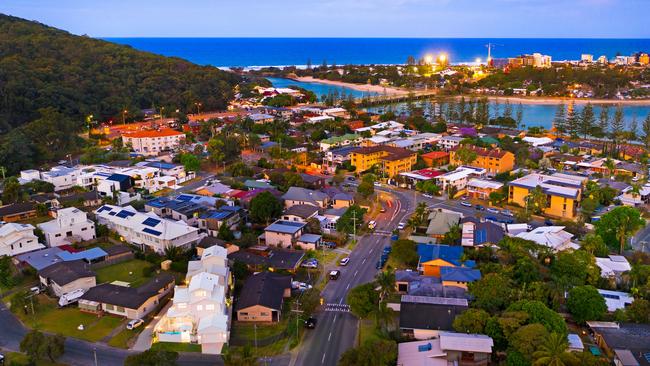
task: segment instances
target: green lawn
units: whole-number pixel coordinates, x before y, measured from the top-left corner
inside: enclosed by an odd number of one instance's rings
[[[131,341],[136,339],[137,337],[145,327],[141,326],[133,330],[129,330],[125,328],[120,332],[110,339],[108,343],[110,346],[125,349],[129,349]]]
[[[334,251],[331,249],[321,249],[323,250],[319,250],[315,251],[315,258],[318,259],[320,265],[326,266],[330,264],[334,264],[342,254]]]
[[[257,329],[255,330],[255,325],[250,323],[240,322],[233,322],[231,329],[231,332],[236,336],[254,341],[255,337],[255,332],[257,333],[257,338],[260,339],[276,335],[282,333],[286,329],[287,325],[287,318],[285,317],[281,322],[273,324],[257,324]]]
[[[143,260],[132,259],[132,260],[112,265],[96,270],[96,280],[98,284],[107,282],[122,281],[130,283],[131,287],[136,287],[145,283],[149,279],[143,275],[143,270],[146,268],[152,266],[152,264]]]
[[[24,366],[31,365],[28,357],[26,354],[14,352],[9,352],[4,354],[6,358],[4,363],[7,365]],[[48,360],[42,360],[37,362],[36,362],[35,366],[52,366],[65,365],[60,363],[53,363]]]
[[[370,319],[361,319],[359,323],[359,344],[363,344],[369,341],[381,339],[379,332],[376,327],[374,321]]]
[[[109,335],[113,329],[120,325],[124,321],[121,318],[110,316],[97,317],[96,315],[82,312],[75,307],[57,308],[55,300],[49,298],[44,295],[39,295],[38,299],[39,303],[34,314],[30,311],[26,315],[22,310],[15,314],[29,327],[49,332],[96,342]],[[84,330],[77,329],[80,324],[84,324]],[[6,302],[11,298],[5,298]]]
[[[162,342],[157,342],[152,344],[151,349],[154,350],[161,350],[181,352],[201,352],[201,345],[197,344],[189,343],[184,343]]]

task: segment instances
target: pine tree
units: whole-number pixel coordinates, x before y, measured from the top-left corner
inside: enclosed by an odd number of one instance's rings
[[[466,103],[465,98],[463,97],[461,97],[460,101],[457,106],[457,113],[459,122],[463,123],[465,121]]]
[[[582,114],[580,120],[580,132],[585,139],[592,131],[595,124],[595,118],[593,108],[590,102],[582,109]]]
[[[598,129],[598,137],[603,137],[607,135],[609,127],[609,106],[604,104],[601,108],[599,116]]]
[[[646,148],[650,148],[650,112],[645,119],[642,124],[642,135],[643,141],[646,147]]]
[[[618,104],[613,119],[611,123],[611,136],[615,143],[617,142],[623,132],[625,128],[622,105]]]
[[[521,102],[520,102],[517,107],[516,111],[516,115],[515,119],[518,127],[521,127],[523,119],[523,106]]]
[[[579,118],[576,113],[574,103],[572,102],[569,107],[568,111],[567,120],[567,131],[573,139],[574,138],[578,136],[580,121],[579,123]]]
[[[494,113],[492,116],[492,118],[498,118],[500,115],[500,104],[499,99],[496,99],[494,103]]]
[[[475,113],[476,107],[475,109],[476,104],[476,100],[473,98],[469,101],[468,105],[467,114],[467,121],[473,123],[475,122]]]
[[[565,134],[567,131],[566,107],[566,106],[562,103],[557,106],[557,108],[553,122],[556,131],[560,134]]]
[[[503,117],[506,118],[512,118],[512,107],[510,103],[509,99],[506,99],[506,104],[505,102]]]
[[[629,138],[631,140],[637,140],[638,136],[638,123],[636,115],[636,113],[633,117],[628,130]]]

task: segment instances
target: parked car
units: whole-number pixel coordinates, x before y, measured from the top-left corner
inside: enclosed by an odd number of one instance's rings
[[[475,209],[480,211],[484,211],[485,210],[484,206],[483,206],[479,204],[477,204],[476,206],[475,204]]]
[[[4,354],[0,353],[0,365],[4,365],[5,361],[5,357]]]
[[[534,229],[532,225],[531,224],[527,224],[527,231],[532,231]]]
[[[388,246],[387,246],[383,248],[383,253],[391,253],[392,251],[392,247]]]
[[[462,201],[460,203],[461,207],[462,206],[471,208],[472,206],[472,204],[470,202]]]
[[[461,196],[460,199],[464,201],[469,199],[469,197],[465,195]]]
[[[332,280],[337,280],[340,276],[341,272],[338,270],[333,270],[329,272],[329,279]]]
[[[486,211],[494,214],[499,214],[499,210],[495,208],[490,207],[486,209]]]
[[[375,229],[376,225],[376,221],[372,220],[368,223],[368,228],[371,230]]]
[[[403,230],[406,226],[407,225],[403,222],[399,222],[401,223],[398,223],[397,228],[397,230]]]
[[[550,219],[546,219],[544,222],[545,225],[548,226],[553,226],[554,224]]]
[[[301,267],[308,268],[318,268],[318,261],[315,259],[309,259],[302,262]]]
[[[490,221],[496,223],[500,222],[499,221],[497,217],[492,216],[489,216],[485,217],[486,222],[487,221]]]
[[[374,182],[374,186],[379,187],[380,187],[383,185],[379,182]]]
[[[502,219],[498,219],[498,222],[506,224],[513,224],[514,222],[514,220],[513,219],[505,218],[500,218]]]
[[[133,319],[127,323],[126,327],[128,330],[132,330],[144,324],[144,321],[141,319]]]
[[[317,319],[313,317],[311,317],[304,321],[304,325],[306,328],[313,329],[315,328],[317,323]]]
[[[312,287],[312,285],[303,282],[297,281],[292,281],[292,289],[301,291],[305,291],[311,289]]]
[[[346,258],[341,259],[339,264],[342,266],[346,266],[349,263],[350,259],[349,257],[344,257]]]
[[[514,215],[510,210],[506,209],[505,209],[501,211],[501,214],[509,217],[514,217]]]
[[[380,269],[384,266],[383,265],[381,261],[377,261],[376,264],[376,269]]]
[[[355,181],[355,177],[351,176],[348,176],[347,179],[349,181]]]
[[[428,193],[424,193],[423,196],[424,197],[429,198],[433,198],[433,195],[432,195]]]
[[[28,290],[34,295],[36,295],[40,294],[41,290],[40,287],[36,286],[37,287],[32,287]]]
[[[380,213],[384,213],[386,212],[386,208],[382,205],[380,209]]]
[[[337,245],[336,244],[335,242],[327,241],[323,242],[322,241],[322,245],[326,247],[331,249],[335,249]]]

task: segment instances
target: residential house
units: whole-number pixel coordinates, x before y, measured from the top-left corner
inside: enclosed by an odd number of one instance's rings
[[[373,166],[378,165],[383,172],[389,177],[394,177],[400,173],[410,171],[412,167],[417,161],[417,153],[406,149],[391,146],[379,145],[380,146],[362,147],[351,152],[351,164],[356,167],[358,172],[366,171],[372,168]]]
[[[331,173],[335,173],[337,168],[341,166],[346,162],[351,161],[351,152],[356,150],[357,146],[348,146],[344,147],[332,149],[325,152],[322,165],[322,170]]]
[[[460,221],[462,230],[461,239],[461,245],[464,247],[475,247],[491,245],[496,245],[504,236],[504,231],[503,227],[494,223],[487,221],[481,221],[474,217],[466,217]]]
[[[221,206],[220,208],[206,211],[198,216],[198,227],[206,231],[211,236],[216,237],[221,226],[225,225],[231,230],[236,230],[241,220],[241,213],[242,209],[238,206]]]
[[[91,268],[90,264],[83,260],[78,260],[58,262],[45,268],[38,272],[40,282],[42,286],[50,289],[54,296],[58,297],[76,290],[83,289],[85,292],[96,285],[96,280],[95,273]]]
[[[632,269],[630,264],[627,259],[623,256],[617,255],[610,255],[606,258],[595,257],[596,265],[600,268],[601,272],[601,277],[612,280],[616,283],[620,282],[624,273],[629,271]]]
[[[265,232],[259,236],[259,240],[267,245],[283,248],[291,248],[298,247],[307,250],[315,250],[320,244],[320,235],[310,234],[306,233],[306,223],[293,221],[278,220],[265,228]]]
[[[482,148],[469,145],[464,146],[458,146],[450,149],[450,163],[456,165],[461,165],[466,164],[459,157],[457,153],[459,149],[466,149],[476,154],[476,159],[468,164],[468,165],[481,168],[486,170],[488,175],[495,175],[501,173],[508,172],[514,169],[515,157],[513,153],[498,148],[494,149]]]
[[[329,197],[326,193],[322,192],[299,187],[290,187],[286,193],[282,197],[286,208],[289,208],[295,205],[301,205],[305,204],[310,205],[321,208],[325,208],[329,203]]]
[[[459,224],[462,217],[463,216],[459,213],[448,211],[444,211],[441,209],[437,209],[430,212],[428,218],[429,222],[426,233],[431,237],[439,239],[443,238],[446,233],[453,227]]]
[[[24,171],[26,174],[21,173],[21,177],[20,181],[24,183],[34,180],[39,180],[51,183],[54,187],[54,191],[56,192],[69,189],[77,185],[77,180],[81,172],[79,169],[59,165],[52,168],[48,171],[40,172],[34,170]],[[34,174],[35,171],[38,175]]]
[[[464,267],[460,267],[444,266],[440,268],[440,277],[443,286],[449,287],[454,286],[463,288],[467,289],[468,284],[477,281],[481,280],[481,274],[480,270],[472,268]]]
[[[432,244],[417,244],[417,252],[419,257],[418,270],[426,276],[441,277],[441,268],[446,267],[462,267],[475,268],[475,261],[471,260],[462,261],[463,250],[463,246],[455,246]]]
[[[88,219],[86,213],[74,207],[57,210],[55,219],[47,222],[36,225],[40,228],[44,235],[48,246],[52,247],[84,241],[91,240],[96,237],[94,222]]]
[[[433,151],[420,155],[427,167],[438,167],[443,166],[449,164],[450,160],[450,153],[443,151]]]
[[[331,197],[332,208],[336,209],[341,208],[347,208],[351,206],[355,203],[354,198],[354,196],[348,193],[344,192],[338,192]]]
[[[587,324],[594,339],[599,347],[604,350],[606,354],[614,356],[614,364],[617,366],[646,366],[650,365],[648,358],[650,351],[650,324],[621,323],[615,322],[587,321]]]
[[[443,366],[447,365],[470,366],[487,366],[490,361],[494,343],[492,338],[488,336],[480,334],[472,334],[448,332],[440,332],[438,336],[429,340],[398,343],[398,353],[397,366]]]
[[[0,257],[5,256],[5,255],[11,257],[41,249],[45,247],[45,246],[39,243],[38,239],[34,233],[34,227],[30,224],[7,223],[0,226]]]
[[[634,297],[630,294],[625,292],[606,290],[602,289],[598,289],[599,294],[605,299],[606,304],[608,312],[612,313],[618,310],[623,310],[634,302]]]
[[[538,187],[546,197],[546,203],[542,209],[543,213],[550,216],[565,219],[576,219],[578,212],[578,205],[582,198],[582,193],[583,187],[588,178],[584,177],[558,173],[548,175],[533,173],[508,183],[509,189],[508,203],[516,204],[522,207],[526,207],[533,191]]]
[[[441,332],[453,330],[452,324],[455,317],[461,314],[468,309],[468,300],[463,298],[455,298],[433,297],[401,295],[399,324],[401,335],[406,338],[422,340],[433,338],[440,335]]]
[[[465,287],[452,285],[444,285],[440,277],[420,275],[419,272],[411,270],[397,270],[395,273],[395,290],[400,294],[406,294],[414,296],[436,297],[453,298],[469,298]]]
[[[124,145],[130,144],[135,153],[147,156],[155,156],[162,152],[177,149],[185,138],[185,134],[168,128],[164,128],[159,130],[145,130],[133,132],[123,133],[122,137]]]
[[[91,190],[91,191],[76,193],[64,196],[60,196],[58,199],[63,206],[75,206],[92,207],[96,207],[102,204],[102,198],[96,190]]]
[[[290,221],[306,223],[311,219],[317,217],[319,210],[317,206],[306,204],[297,204],[299,205],[294,205],[286,209],[281,218],[284,221]]]
[[[461,141],[465,140],[464,139],[463,137],[457,136],[445,136],[438,140],[438,146],[440,146],[443,150],[448,151],[460,145]]]
[[[337,136],[326,139],[320,141],[320,150],[323,152],[347,146],[357,146],[363,139],[362,135],[352,134],[346,134],[341,136]]]
[[[291,276],[277,274],[270,272],[259,272],[248,277],[236,302],[235,308],[236,312],[237,320],[243,322],[279,322],[281,318],[284,298],[289,298],[291,295]]]
[[[37,216],[36,207],[35,203],[16,203],[7,205],[0,206],[0,221],[7,222],[9,223],[28,219],[33,218]]]
[[[79,310],[99,314],[107,313],[113,315],[121,316],[131,319],[140,319],[147,315],[157,308],[161,302],[172,290],[175,280],[173,275],[165,272],[157,275],[146,283],[138,287],[131,287],[118,285],[110,283],[105,283],[91,288],[79,299]]]
[[[443,191],[447,192],[450,190],[454,190],[459,194],[463,193],[467,187],[468,182],[473,178],[485,176],[487,170],[480,168],[464,166],[460,166],[455,170],[435,177],[436,183],[440,186]]]
[[[304,173],[300,173],[300,176],[305,184],[310,188],[313,189],[319,189],[323,188],[326,184],[326,179],[320,176],[313,175]]]
[[[504,185],[503,183],[495,181],[473,178],[467,182],[466,190],[467,194],[470,198],[474,198],[479,199],[488,200],[491,193],[501,191]]]
[[[238,262],[244,263],[252,271],[261,271],[267,268],[270,270],[283,270],[294,273],[298,270],[299,266],[303,259],[305,254],[303,251],[284,250],[273,248],[266,246],[255,246],[228,254],[228,259]]]
[[[198,228],[191,227],[184,222],[171,220],[162,218],[152,213],[140,213],[131,206],[121,207],[110,205],[105,205],[94,211],[99,224],[107,225],[110,229],[115,231],[120,235],[122,240],[139,247],[143,250],[146,248],[154,251],[158,253],[163,253],[165,249],[170,246],[188,248],[197,243],[206,235],[201,233]]]
[[[521,239],[533,241],[539,245],[548,247],[555,252],[557,252],[569,249],[578,249],[580,245],[572,243],[573,234],[570,233],[564,230],[564,226],[540,226],[531,231],[517,234],[516,237]]]

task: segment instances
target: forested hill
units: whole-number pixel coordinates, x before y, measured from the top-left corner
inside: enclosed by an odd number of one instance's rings
[[[110,118],[121,119],[121,111],[126,109],[131,113],[147,108],[163,106],[169,111],[179,110],[188,112],[195,109],[194,102],[200,102],[205,110],[224,109],[233,93],[233,87],[241,80],[238,76],[213,67],[199,66],[184,60],[156,55],[85,36],[78,36],[35,22],[0,14],[0,136],[0,163],[11,171],[50,158],[58,158],[57,153],[71,148],[72,141],[58,135],[60,131],[78,131],[85,126],[84,117],[91,114],[100,120]],[[43,151],[40,143],[58,147],[53,151]],[[17,146],[11,141],[30,142],[29,146]],[[21,158],[28,159],[22,162],[7,161]]]

